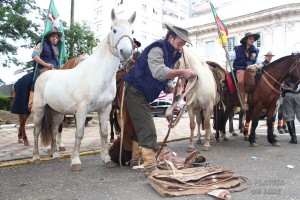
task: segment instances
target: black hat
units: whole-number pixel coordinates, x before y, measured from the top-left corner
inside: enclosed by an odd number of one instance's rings
[[[245,34],[244,39],[243,37],[240,41],[241,44],[246,44],[246,41],[249,36],[253,36],[254,37],[254,41],[258,40],[260,37],[260,35],[258,34],[253,33],[249,32]]]
[[[174,32],[178,37],[187,42],[191,44],[191,40],[188,37],[188,31],[182,28],[166,23],[165,24],[166,28],[170,31]]]
[[[62,33],[54,29],[49,31],[45,34],[45,38],[46,38],[52,35],[58,35],[59,39],[62,35]]]
[[[139,47],[141,46],[141,43],[134,38],[133,37],[133,41],[136,46]]]

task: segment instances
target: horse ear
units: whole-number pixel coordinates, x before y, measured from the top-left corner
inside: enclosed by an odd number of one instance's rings
[[[115,13],[114,9],[112,9],[111,13],[111,17],[112,21],[114,21],[118,18],[117,17]]]
[[[135,20],[136,16],[136,12],[135,11],[129,19],[128,18],[129,23],[131,23],[132,24]]]

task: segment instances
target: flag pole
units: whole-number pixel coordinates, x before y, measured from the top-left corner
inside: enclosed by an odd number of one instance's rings
[[[233,72],[232,64],[231,63],[229,58],[229,54],[226,48],[225,49],[225,44],[222,37],[222,33],[221,33],[216,20],[216,16],[215,16],[213,11],[212,8],[212,3],[209,1],[208,1],[210,5],[211,9],[212,13],[213,12],[215,23],[217,28],[218,34],[222,42],[222,46],[225,52],[226,57],[227,61],[229,64],[231,71],[231,72],[235,87],[236,87],[239,101],[241,106],[242,111],[243,109],[243,105],[240,94],[238,88],[235,76]]]
[[[43,48],[43,44],[44,40],[45,32],[46,27],[48,18],[51,5],[51,2],[54,0],[50,0],[50,1],[47,14],[46,16],[46,20],[44,24],[44,31],[42,37],[42,39],[40,44],[40,48],[39,57],[40,55],[40,54]],[[36,62],[36,65],[34,71],[33,80],[34,80],[36,75],[36,71],[38,67],[38,62]]]

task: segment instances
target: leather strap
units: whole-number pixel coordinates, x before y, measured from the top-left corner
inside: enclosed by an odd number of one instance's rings
[[[262,74],[262,77],[266,84],[275,92],[280,95],[281,95],[281,92],[274,87],[266,78],[264,74]]]

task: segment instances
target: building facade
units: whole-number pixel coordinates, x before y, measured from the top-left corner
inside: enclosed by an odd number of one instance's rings
[[[235,45],[240,45],[240,41],[244,36],[246,32],[251,32],[260,34],[260,38],[255,44],[260,50],[258,59],[260,63],[264,60],[264,56],[268,51],[272,51],[275,55],[274,60],[290,54],[296,51],[300,51],[300,3],[292,0],[280,1],[274,1],[270,4],[263,6],[257,6],[260,5],[258,0],[253,0],[250,5],[257,5],[255,6],[245,6],[245,1],[227,1],[226,4],[216,7],[216,10],[220,18],[226,25],[229,31],[228,40],[226,47],[229,53],[232,52]],[[216,26],[214,20],[213,15],[211,11],[206,11],[201,14],[197,13],[196,17],[184,20],[185,27],[189,31],[191,39],[193,43],[193,47],[199,57],[204,60],[212,60],[224,66],[228,65],[226,62],[225,51],[219,43],[219,39]]]

